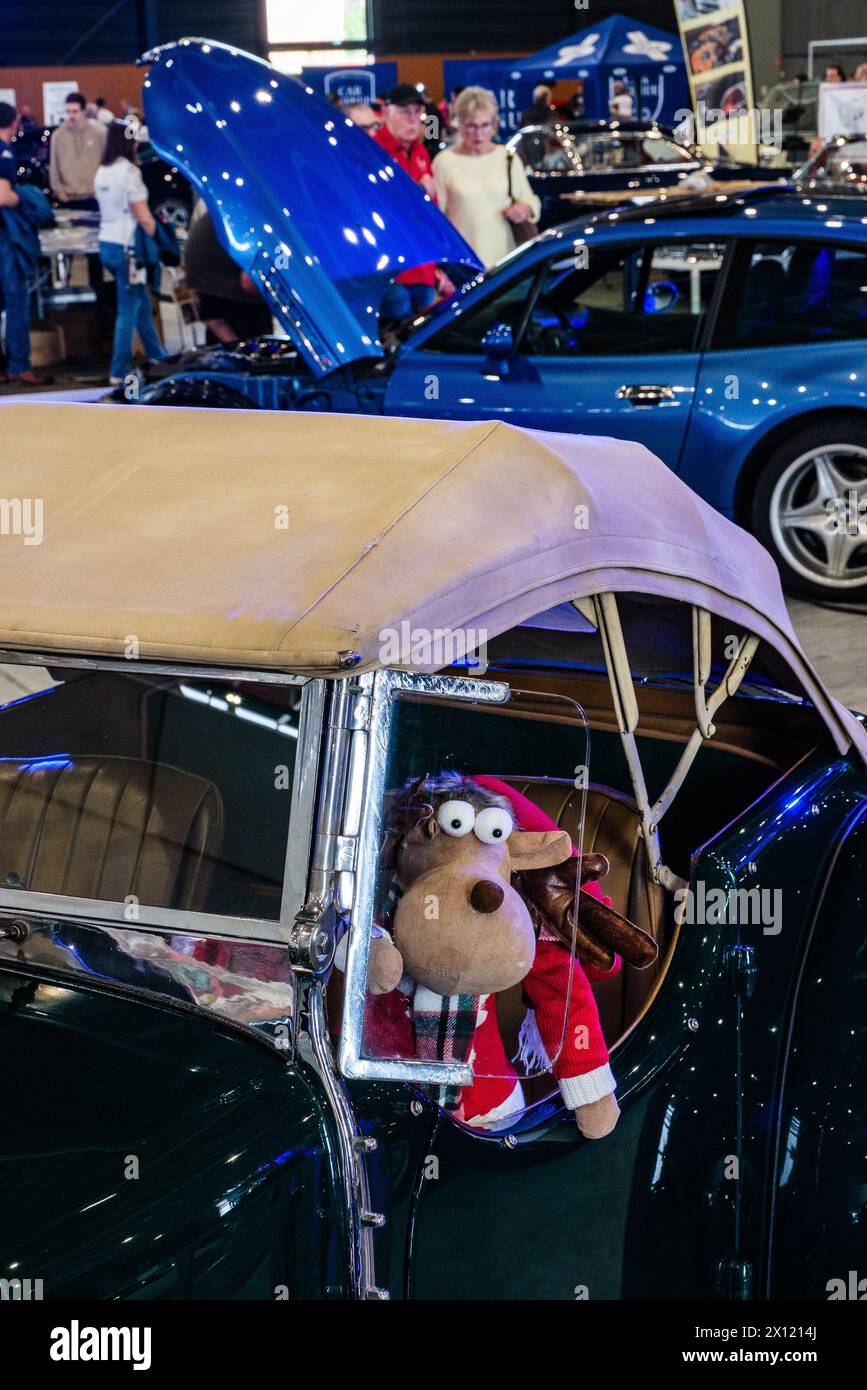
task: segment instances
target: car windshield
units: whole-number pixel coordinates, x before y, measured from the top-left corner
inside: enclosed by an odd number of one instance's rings
[[[521,136],[521,152],[525,164],[532,172],[542,174],[602,174],[636,170],[662,164],[686,164],[692,162],[692,153],[657,131],[616,132],[610,131],[589,132],[558,125],[550,129],[539,127]]]
[[[827,177],[844,181],[854,181],[867,177],[867,140],[859,140],[851,142],[832,150],[825,161],[824,168]]]
[[[786,82],[775,85],[759,102],[760,108],[771,112],[780,111],[784,129],[790,130],[816,131],[818,116],[818,99],[819,83],[811,81],[798,83],[794,82]]]

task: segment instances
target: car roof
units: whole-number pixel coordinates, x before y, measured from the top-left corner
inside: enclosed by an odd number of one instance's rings
[[[754,190],[725,193],[723,185],[713,191],[697,191],[693,197],[688,195],[673,197],[663,194],[653,199],[573,220],[554,230],[554,234],[573,235],[592,225],[594,229],[619,228],[633,224],[726,222],[741,231],[775,223],[789,231],[796,230],[810,234],[824,230],[855,232],[858,240],[864,240],[867,218],[863,196],[804,194],[791,185],[769,184]]]
[[[13,651],[123,657],[133,637],[141,659],[332,675],[395,663],[383,652],[386,632],[479,633],[489,639],[562,603],[603,591],[622,591],[693,603],[762,638],[781,654],[823,715],[842,752],[854,741],[867,758],[867,734],[850,714],[832,701],[801,650],[789,620],[775,564],[759,543],[704,502],[646,448],[633,442],[526,430],[505,424],[327,414],[26,403],[3,408],[6,497],[43,499],[43,543],[0,546],[0,646]]]
[[[536,123],[524,127],[516,133],[520,135],[528,131],[544,130],[554,126],[565,127],[572,133],[600,133],[609,132],[613,134],[626,133],[656,133],[671,139],[675,139],[673,130],[654,121],[616,120],[601,118],[592,120],[581,118],[558,118],[556,113],[552,113],[552,120],[547,124]]]

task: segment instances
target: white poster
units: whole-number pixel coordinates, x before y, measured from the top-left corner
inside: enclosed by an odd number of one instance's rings
[[[0,87],[0,102],[7,103],[17,108],[16,97],[16,90],[12,88]]]
[[[823,138],[828,138],[841,134],[867,134],[867,82],[825,83],[820,85],[818,134]]]
[[[57,126],[63,121],[65,114],[65,100],[68,95],[79,90],[77,81],[73,80],[43,82],[43,116],[44,124],[48,126]]]

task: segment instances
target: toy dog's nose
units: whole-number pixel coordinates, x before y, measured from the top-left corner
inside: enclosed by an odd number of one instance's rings
[[[502,904],[505,894],[503,887],[489,880],[480,880],[475,883],[470,894],[470,904],[473,909],[481,913],[489,914],[495,912]]]

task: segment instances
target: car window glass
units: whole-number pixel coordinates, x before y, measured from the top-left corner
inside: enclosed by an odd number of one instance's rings
[[[618,134],[603,132],[598,134],[583,135],[575,139],[575,151],[583,171],[588,174],[597,174],[638,169],[656,163],[686,163],[690,157],[687,151],[665,139],[634,132]]]
[[[507,324],[517,334],[526,309],[528,297],[538,269],[534,266],[533,270],[510,281],[478,305],[463,310],[457,302],[453,319],[445,329],[424,345],[425,350],[449,353],[481,353],[483,336],[496,324]]]
[[[845,180],[853,177],[860,178],[867,176],[867,141],[854,141],[831,151],[828,156],[824,166],[827,177]]]
[[[520,348],[532,356],[575,356],[626,355],[693,351],[722,263],[724,247],[717,243],[677,242],[654,247],[591,253],[589,268],[576,267],[574,260],[558,257],[552,263],[532,311]]]
[[[553,128],[537,127],[526,131],[521,135],[519,153],[525,166],[529,172],[536,174],[553,174],[576,173],[578,170],[571,156],[571,141],[567,131],[561,126],[558,131]]]
[[[693,158],[690,152],[672,141],[656,136],[645,136],[642,141],[643,154],[647,163],[663,163],[670,164],[691,162]]]
[[[799,242],[768,241],[751,243],[740,251],[734,270],[733,284],[725,297],[716,329],[714,346],[721,349],[736,347],[763,347],[867,338],[867,253],[861,249],[812,241]]]
[[[127,904],[134,922],[138,905],[273,920],[279,919],[301,698],[300,686],[164,677],[57,669],[41,690],[16,698],[18,666],[0,668],[0,887]]]

